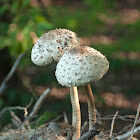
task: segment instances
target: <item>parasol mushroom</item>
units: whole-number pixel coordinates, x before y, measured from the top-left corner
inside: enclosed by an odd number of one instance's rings
[[[48,64],[53,62],[54,61],[58,62],[62,55],[67,51],[72,48],[76,47],[80,43],[79,39],[75,33],[69,30],[65,29],[54,29],[56,30],[52,30],[46,33],[40,37],[33,47],[31,53],[31,59],[33,63],[39,66],[44,66]]]
[[[40,37],[39,39],[33,47],[32,50],[31,55],[31,59],[33,63],[39,66],[45,66],[48,64],[53,62],[54,61],[58,62],[59,60],[65,52],[79,45],[80,43],[79,39],[75,33],[69,30],[65,29],[55,29],[57,30],[52,30]],[[80,137],[80,133],[77,133],[77,127],[79,128],[78,132],[80,132],[81,121],[80,114],[80,108],[78,94],[76,86],[75,88],[70,88],[70,95],[72,104],[73,112],[73,119],[72,125],[74,126],[76,133],[74,133],[74,139],[78,139]]]
[[[93,96],[89,83],[96,81],[102,78],[104,74],[108,71],[109,67],[109,63],[106,57],[96,50],[87,46],[78,46],[66,52],[61,58],[57,64],[56,70],[55,74],[58,82],[63,86],[71,87],[84,86],[85,88],[86,94],[88,101],[89,122],[89,129],[91,129],[96,121],[96,113],[94,100]]]

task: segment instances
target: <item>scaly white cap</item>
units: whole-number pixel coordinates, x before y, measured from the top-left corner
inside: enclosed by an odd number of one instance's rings
[[[57,65],[55,74],[58,82],[62,85],[68,87],[76,86],[80,86],[85,85],[94,81],[101,79],[106,72],[108,71],[109,67],[109,62],[105,56],[98,51],[92,48],[85,46],[78,46],[68,51],[62,56]]]
[[[75,33],[69,30],[65,29],[56,29],[48,32],[41,36],[33,47],[32,50],[31,55],[31,59],[33,63],[40,66],[44,66],[54,61],[58,62],[61,57],[64,53],[72,48],[73,48],[79,45],[80,43],[79,39]]]

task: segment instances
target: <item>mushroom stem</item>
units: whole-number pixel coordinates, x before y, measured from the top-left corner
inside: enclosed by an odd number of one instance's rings
[[[70,90],[70,94],[72,106],[72,112],[73,110],[72,117],[72,125],[74,128],[74,130],[72,140],[76,140],[80,138],[80,134],[81,120],[80,106],[79,103],[78,92],[77,87],[71,87]]]
[[[86,84],[88,85],[84,86],[85,90],[86,98],[87,98],[88,106],[89,120],[89,130],[91,130],[96,122],[97,121],[96,114],[95,102],[93,94],[91,89],[90,84]],[[96,136],[91,140],[97,140],[97,136]]]
[[[97,121],[96,116],[96,112],[95,103],[92,91],[90,85],[91,84],[87,84],[84,88],[85,88],[86,97],[87,97],[88,106],[89,120],[89,130],[92,129],[93,126],[96,122]]]

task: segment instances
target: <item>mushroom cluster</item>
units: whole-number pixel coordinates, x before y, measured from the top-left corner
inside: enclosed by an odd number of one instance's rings
[[[57,29],[55,30],[50,31],[39,38],[39,39],[33,47],[32,50],[31,55],[31,59],[33,63],[40,66],[44,66],[54,61],[58,62],[57,65],[55,73],[57,81],[63,86],[70,87],[70,94],[72,106],[73,113],[72,116],[72,125],[74,129],[72,140],[76,140],[80,137],[81,117],[79,101],[78,94],[77,86],[84,86],[88,104],[89,120],[89,131],[93,126],[96,122],[96,112],[93,94],[90,85],[90,83],[98,80],[102,78],[104,74],[108,71],[109,67],[109,62],[105,56],[98,51],[94,49],[87,46],[80,46],[80,42],[79,39],[75,33],[69,30],[65,29]]]

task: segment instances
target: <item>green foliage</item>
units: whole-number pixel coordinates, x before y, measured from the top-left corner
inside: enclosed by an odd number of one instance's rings
[[[0,129],[4,128],[2,127],[5,126],[7,124],[11,123],[11,120],[9,119],[11,119],[9,110],[5,112],[0,119]],[[5,118],[6,118],[6,119],[5,120]]]
[[[4,101],[1,97],[0,99],[0,107],[3,106],[4,102]]]
[[[89,36],[101,34],[108,34],[108,28],[105,27],[105,23],[99,18],[99,14],[103,13],[104,14],[111,18],[115,17],[119,18],[119,16],[113,12],[109,12],[107,10],[115,7],[116,2],[112,1],[107,3],[103,0],[83,0],[83,7],[77,8],[72,8],[68,6],[51,6],[47,8],[42,10],[42,9],[38,7],[34,7],[30,5],[30,0],[22,0],[18,1],[2,0],[2,4],[0,11],[0,15],[4,20],[1,21],[0,28],[1,33],[0,38],[1,42],[0,47],[1,48],[8,46],[11,54],[15,56],[19,55],[22,51],[30,50],[33,44],[31,36],[31,32],[35,32],[39,37],[44,33],[49,30],[55,28],[67,28],[72,30],[76,32],[80,36]],[[97,49],[103,51],[107,55],[119,50],[127,52],[140,50],[139,43],[140,45],[139,37],[140,33],[138,32],[140,27],[140,20],[133,24],[123,25],[120,23],[116,23],[113,28],[113,33],[117,35],[125,29],[125,31],[122,35],[118,36],[117,40],[114,44],[108,45],[97,45]],[[44,16],[45,12],[49,17]]]
[[[40,36],[42,33],[52,28],[54,26],[42,15],[41,10],[42,9],[31,7],[30,4],[30,0],[22,0],[18,1],[14,0],[13,1],[9,0],[4,0],[2,1],[3,5],[2,8],[0,10],[0,15],[3,17],[5,17],[3,21],[1,22],[0,27],[1,34],[0,35],[1,44],[0,45],[0,49],[4,47],[8,46],[10,51],[11,55],[16,56],[25,51],[29,49],[33,46],[33,42],[31,36],[31,32],[34,32]]]
[[[90,8],[91,8],[95,11],[100,11],[105,9],[105,1],[103,0],[84,0],[85,5],[86,5]]]
[[[107,2],[103,0],[83,0],[81,6],[65,5],[62,6],[54,5],[43,8],[38,6],[39,7],[34,7],[30,5],[30,0],[1,0],[0,17],[0,49],[8,46],[10,54],[15,59],[21,52],[28,51],[27,55],[21,60],[19,65],[21,71],[27,64],[33,66],[30,61],[30,55],[31,49],[33,45],[33,40],[30,33],[34,32],[39,38],[43,33],[52,29],[59,28],[66,28],[76,32],[80,37],[90,37],[104,35],[110,37],[115,37],[115,42],[108,44],[103,44],[99,43],[89,45],[92,47],[103,53],[107,57],[110,62],[110,71],[116,79],[122,73],[128,72],[129,68],[130,67],[135,69],[135,72],[139,70],[140,66],[140,61],[137,59],[130,60],[128,57],[123,58],[119,57],[119,52],[123,53],[136,52],[140,51],[140,20],[138,19],[135,23],[129,24],[124,24],[120,22],[117,22],[112,25],[107,23],[100,18],[100,13],[111,19],[120,19],[120,13],[116,10],[117,6],[117,1],[110,0]],[[14,106],[16,105],[25,106],[29,103],[31,99],[31,95],[22,89],[20,90],[14,88],[6,91],[4,98],[0,98],[0,110],[5,106]],[[35,85],[56,86],[56,79],[54,75],[55,65],[51,64],[46,67],[37,69],[39,74],[34,77],[32,83]],[[55,103],[51,107],[43,116],[39,122],[39,126],[40,125],[53,118],[57,117],[59,113],[60,108],[65,111],[67,102],[61,102]],[[112,83],[103,79],[100,83],[100,89],[93,86],[95,94],[102,90],[110,91],[109,90]],[[122,89],[122,93],[123,92],[130,95],[139,93],[140,89],[139,85],[135,83],[131,85],[133,86],[126,89]],[[2,125],[10,122],[10,115],[8,111],[0,119],[0,125]],[[102,105],[105,101],[100,97],[98,97],[97,102]],[[112,57],[115,53],[117,57]],[[69,111],[71,106],[68,105]],[[41,111],[44,109],[42,107]],[[38,118],[42,116],[41,114]],[[71,2],[71,0],[68,1]]]
[[[32,98],[33,98],[31,94],[25,91],[23,90],[25,89],[12,88],[14,89],[7,90],[4,95],[5,99],[1,98],[0,99],[0,110],[1,110],[6,107],[17,106],[25,107],[26,106],[30,103],[31,99]],[[2,115],[1,117],[0,115],[0,129],[7,124],[11,122],[11,116],[9,110],[5,111]],[[17,110],[13,110],[16,114],[17,116],[21,116],[21,113],[23,117],[24,115],[24,111]],[[33,101],[31,108],[33,107],[34,103]]]
[[[51,7],[49,10],[54,12],[52,19],[54,23],[57,28],[66,28],[70,29],[74,31],[80,36],[86,36],[93,35],[94,32],[98,32],[100,26],[104,24],[98,19],[98,13],[97,13],[91,8],[87,9],[73,8],[73,10],[72,11],[70,7]]]
[[[48,64],[48,66],[44,67],[41,68],[41,71],[38,67],[38,75],[36,75],[34,82],[35,85],[44,85],[44,86],[48,85],[53,86],[51,85],[56,85],[56,81],[55,74],[54,76],[56,64],[54,63],[50,63],[52,64]]]
[[[58,114],[50,111],[47,111],[47,112],[42,115],[42,114],[37,118],[40,118],[38,122],[38,126],[45,124],[46,122],[53,118],[55,118],[59,115]]]

